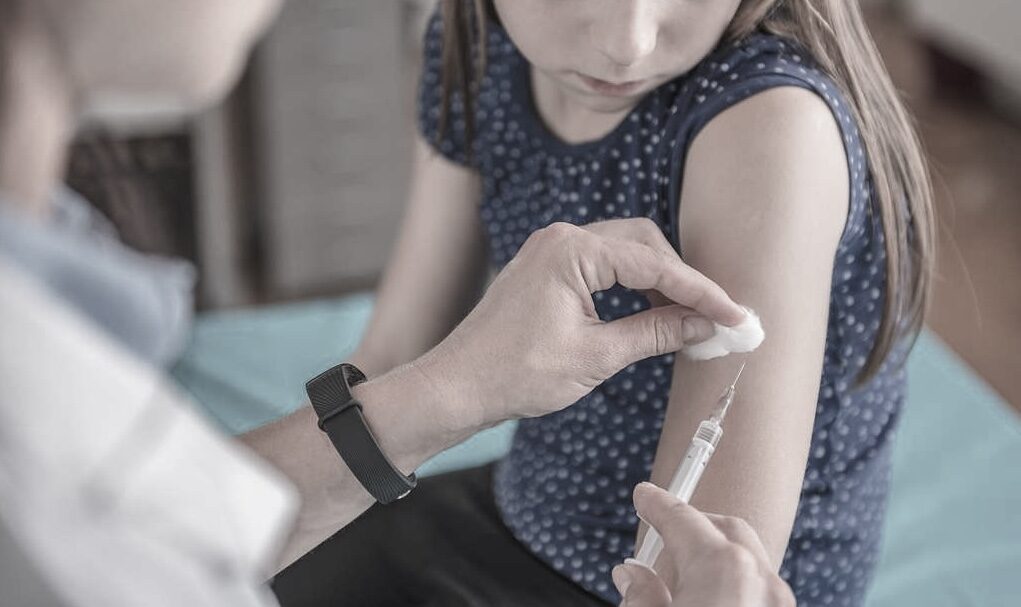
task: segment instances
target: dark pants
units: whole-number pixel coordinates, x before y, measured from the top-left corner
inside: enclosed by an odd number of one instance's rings
[[[361,607],[402,605],[457,607],[466,606],[507,607],[515,606],[605,607],[607,603],[588,593],[541,562],[513,537],[499,518],[492,492],[492,465],[423,479],[409,496],[391,505],[376,506],[278,575],[272,586],[283,606],[356,606]]]

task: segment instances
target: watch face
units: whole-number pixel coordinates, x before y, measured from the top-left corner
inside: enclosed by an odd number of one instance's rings
[[[363,372],[352,364],[344,363],[338,366],[345,375],[349,387],[355,386],[366,381],[367,379]]]
[[[348,406],[352,400],[349,387],[348,373],[343,369],[344,365],[339,365],[324,372],[307,382],[306,391],[315,412],[321,420],[342,410]],[[364,375],[355,369],[360,376],[364,379]]]

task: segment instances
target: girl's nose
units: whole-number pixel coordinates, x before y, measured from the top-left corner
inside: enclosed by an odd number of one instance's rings
[[[635,64],[653,52],[657,42],[658,28],[656,12],[647,0],[612,0],[602,4],[612,6],[600,18],[593,22],[591,29],[592,42],[596,49],[618,66],[628,67]]]

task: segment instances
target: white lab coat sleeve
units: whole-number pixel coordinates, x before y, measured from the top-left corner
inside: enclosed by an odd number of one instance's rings
[[[276,604],[264,582],[284,540],[296,508],[296,493],[273,469],[211,427],[162,373],[136,360],[91,323],[63,305],[27,275],[0,259],[0,517],[49,584],[70,606],[264,606]]]

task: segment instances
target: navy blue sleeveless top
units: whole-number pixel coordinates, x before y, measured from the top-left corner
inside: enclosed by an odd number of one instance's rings
[[[579,224],[620,217],[649,217],[676,243],[679,197],[686,153],[702,127],[728,107],[772,87],[793,86],[815,92],[829,104],[844,136],[851,189],[849,212],[834,264],[825,357],[811,448],[793,532],[781,571],[802,605],[860,605],[876,559],[890,473],[890,442],[904,396],[903,347],[862,387],[854,384],[878,333],[884,303],[885,259],[882,231],[871,201],[871,178],[858,128],[840,91],[796,43],[759,33],[736,44],[719,48],[689,72],[647,94],[611,133],[594,142],[569,145],[548,131],[533,105],[528,64],[502,29],[493,23],[487,42],[488,62],[475,109],[476,135],[468,154],[462,101],[455,95],[448,128],[440,138],[442,21],[436,15],[427,30],[418,114],[422,133],[446,157],[479,172],[484,188],[479,210],[496,268],[506,264],[532,232],[557,221]],[[611,568],[632,554],[638,521],[631,502],[632,487],[649,478],[667,406],[674,357],[662,355],[630,366],[565,411],[519,423],[510,453],[497,466],[493,493],[506,526],[536,557],[592,593],[615,604],[619,599],[609,576]],[[618,287],[593,295],[601,319],[611,320],[649,307],[643,295]]]

